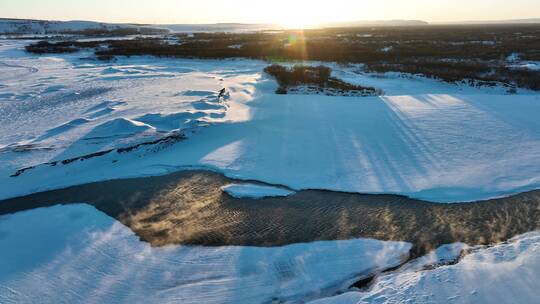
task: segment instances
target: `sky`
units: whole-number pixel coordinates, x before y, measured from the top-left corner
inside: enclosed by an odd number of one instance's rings
[[[269,1],[253,0],[228,0],[224,1],[206,0],[0,0],[0,17],[9,18],[24,18],[58,20],[88,20],[108,22],[161,24],[172,23],[218,23],[227,22],[250,23],[270,23],[295,26],[303,26],[316,25],[320,23],[372,20],[409,19],[439,22],[474,20],[492,20],[534,18],[540,17],[540,0],[369,0],[273,0]]]

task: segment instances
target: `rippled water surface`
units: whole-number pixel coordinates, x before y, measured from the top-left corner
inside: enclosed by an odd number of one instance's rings
[[[301,191],[288,197],[256,199],[236,199],[223,192],[220,187],[237,181],[216,173],[205,171],[183,171],[164,176],[99,182],[35,194],[23,197],[0,201],[0,215],[57,204],[88,203],[130,227],[141,239],[157,246],[172,244],[182,244],[216,246],[229,245],[276,246],[321,240],[337,240],[362,237],[413,242],[414,246],[413,254],[418,255],[444,244],[462,242],[472,245],[495,243],[529,231],[540,229],[540,191],[528,192],[511,197],[472,203],[452,204],[436,204],[393,195],[369,195],[313,190]]]

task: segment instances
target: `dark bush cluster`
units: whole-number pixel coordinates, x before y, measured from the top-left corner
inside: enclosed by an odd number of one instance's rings
[[[299,65],[289,68],[276,64],[267,67],[264,71],[268,74],[276,78],[277,81],[280,86],[285,87],[307,84],[314,84],[322,86],[327,86],[331,75],[331,69],[325,66],[319,66],[315,67]]]
[[[322,65],[313,67],[313,66],[298,65],[288,68],[278,64],[274,64],[265,68],[265,72],[275,78],[279,85],[279,86],[275,93],[282,94],[286,94],[291,86],[292,87],[304,85],[312,85],[322,89],[327,88],[335,89],[343,92],[358,91],[366,91],[376,93],[377,89],[370,87],[365,87],[351,84],[331,76],[332,70],[328,67]]]
[[[47,41],[40,41],[36,43],[29,45],[25,47],[26,51],[32,53],[39,54],[52,53],[50,54],[63,53],[73,53],[79,51],[79,48],[74,45],[74,44],[70,42],[50,43]]]
[[[138,35],[164,35],[170,32],[166,29],[155,28],[145,27],[130,27],[132,28],[125,27],[127,28],[106,28],[88,29],[72,31],[73,30],[59,32],[59,34],[69,35],[73,35],[89,37],[118,37]]]

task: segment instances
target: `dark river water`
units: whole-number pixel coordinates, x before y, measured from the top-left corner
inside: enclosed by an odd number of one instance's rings
[[[0,201],[0,215],[59,204],[88,203],[131,228],[141,239],[155,246],[173,244],[219,246],[225,245],[270,246],[280,246],[294,243],[327,240],[339,240],[363,237],[383,240],[408,241],[414,245],[412,255],[421,255],[444,244],[462,242],[472,245],[490,244],[506,240],[518,234],[540,229],[540,191],[534,191],[505,198],[462,204],[437,204],[394,195],[370,195],[314,190],[301,191],[288,197],[256,199],[236,199],[223,192],[220,187],[228,184],[240,182],[209,171],[183,171],[164,176],[105,181],[34,194],[23,197]]]

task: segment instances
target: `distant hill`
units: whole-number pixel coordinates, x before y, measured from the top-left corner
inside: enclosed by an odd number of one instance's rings
[[[129,24],[117,24],[88,21],[52,21],[44,20],[22,19],[18,19],[0,18],[0,34],[58,34],[85,31],[91,31],[104,33],[109,32],[125,30],[130,31],[134,33],[151,31],[156,28],[150,27],[146,27]]]
[[[274,24],[254,24],[232,23],[200,24],[160,24],[156,25],[144,24],[119,24],[88,21],[55,21],[24,19],[20,19],[0,18],[0,34],[17,34],[21,35],[36,34],[57,34],[87,31],[92,31],[96,33],[106,34],[107,32],[123,34],[149,34],[175,32],[193,33],[196,32],[245,32],[267,30],[281,30],[285,27]],[[362,21],[340,22],[321,24],[320,27],[341,27],[390,26],[427,26],[431,23],[419,20],[373,20],[369,21]],[[445,23],[437,23],[440,24],[467,24],[471,25],[478,24],[540,24],[540,18],[533,18],[529,19],[503,20],[479,21],[469,21]]]
[[[86,21],[49,21],[25,19],[8,19],[2,18],[0,21],[0,33],[29,34],[49,34],[70,31],[77,31],[90,29],[95,30],[111,30],[120,28],[120,26],[109,24],[96,22]]]
[[[169,30],[173,32],[236,32],[255,31],[277,29],[283,28],[281,26],[273,24],[253,24],[231,23],[218,23],[216,24],[178,24],[158,25],[154,25],[154,27],[164,28]]]
[[[173,32],[241,32],[267,30],[280,30],[285,28],[283,26],[274,24],[253,24],[231,23],[220,23],[216,24],[180,24],[158,25],[147,25],[167,29]],[[361,27],[372,26],[376,27],[391,26],[428,26],[433,24],[420,20],[369,20],[366,21],[335,22],[322,24],[318,27],[324,28],[353,27]],[[540,23],[540,18],[532,19],[504,20],[482,21],[471,21],[448,23],[443,24],[468,24],[472,25],[477,24],[533,24]]]
[[[374,26],[425,26],[430,24],[424,21],[418,20],[369,20],[367,21],[363,21],[341,22],[329,23],[321,25],[324,27],[353,27]]]
[[[243,32],[267,30],[277,30],[284,29],[284,27],[276,24],[254,24],[232,23],[200,24],[158,24],[154,25],[146,24],[117,24],[86,21],[54,21],[23,19],[14,19],[0,18],[0,34],[54,34],[70,32],[94,30],[95,31],[111,31],[125,29],[153,29],[187,33],[200,32]],[[391,20],[387,21],[365,21],[343,22],[330,23],[321,25],[321,27],[347,27],[370,26],[411,26],[428,25],[428,22],[413,20]]]
[[[540,24],[540,18],[530,18],[528,19],[521,19],[499,20],[473,20],[457,22],[451,22],[446,24]]]
[[[174,32],[238,32],[249,31],[272,30],[277,30],[284,29],[283,26],[275,24],[253,24],[231,23],[218,23],[216,24],[182,24],[156,25],[156,26],[168,29]],[[322,24],[318,27],[349,27],[372,26],[415,26],[430,25],[426,22],[417,20],[381,20],[379,21],[365,21],[339,22]]]
[[[107,23],[88,21],[52,21],[44,20],[22,19],[0,18],[0,34],[55,34],[90,30],[103,32],[130,29],[134,30],[139,29],[151,29],[175,32],[234,32],[253,31],[275,29],[279,29],[281,26],[270,24],[252,24],[230,23],[204,24],[160,24],[156,25],[140,24],[121,24]]]

